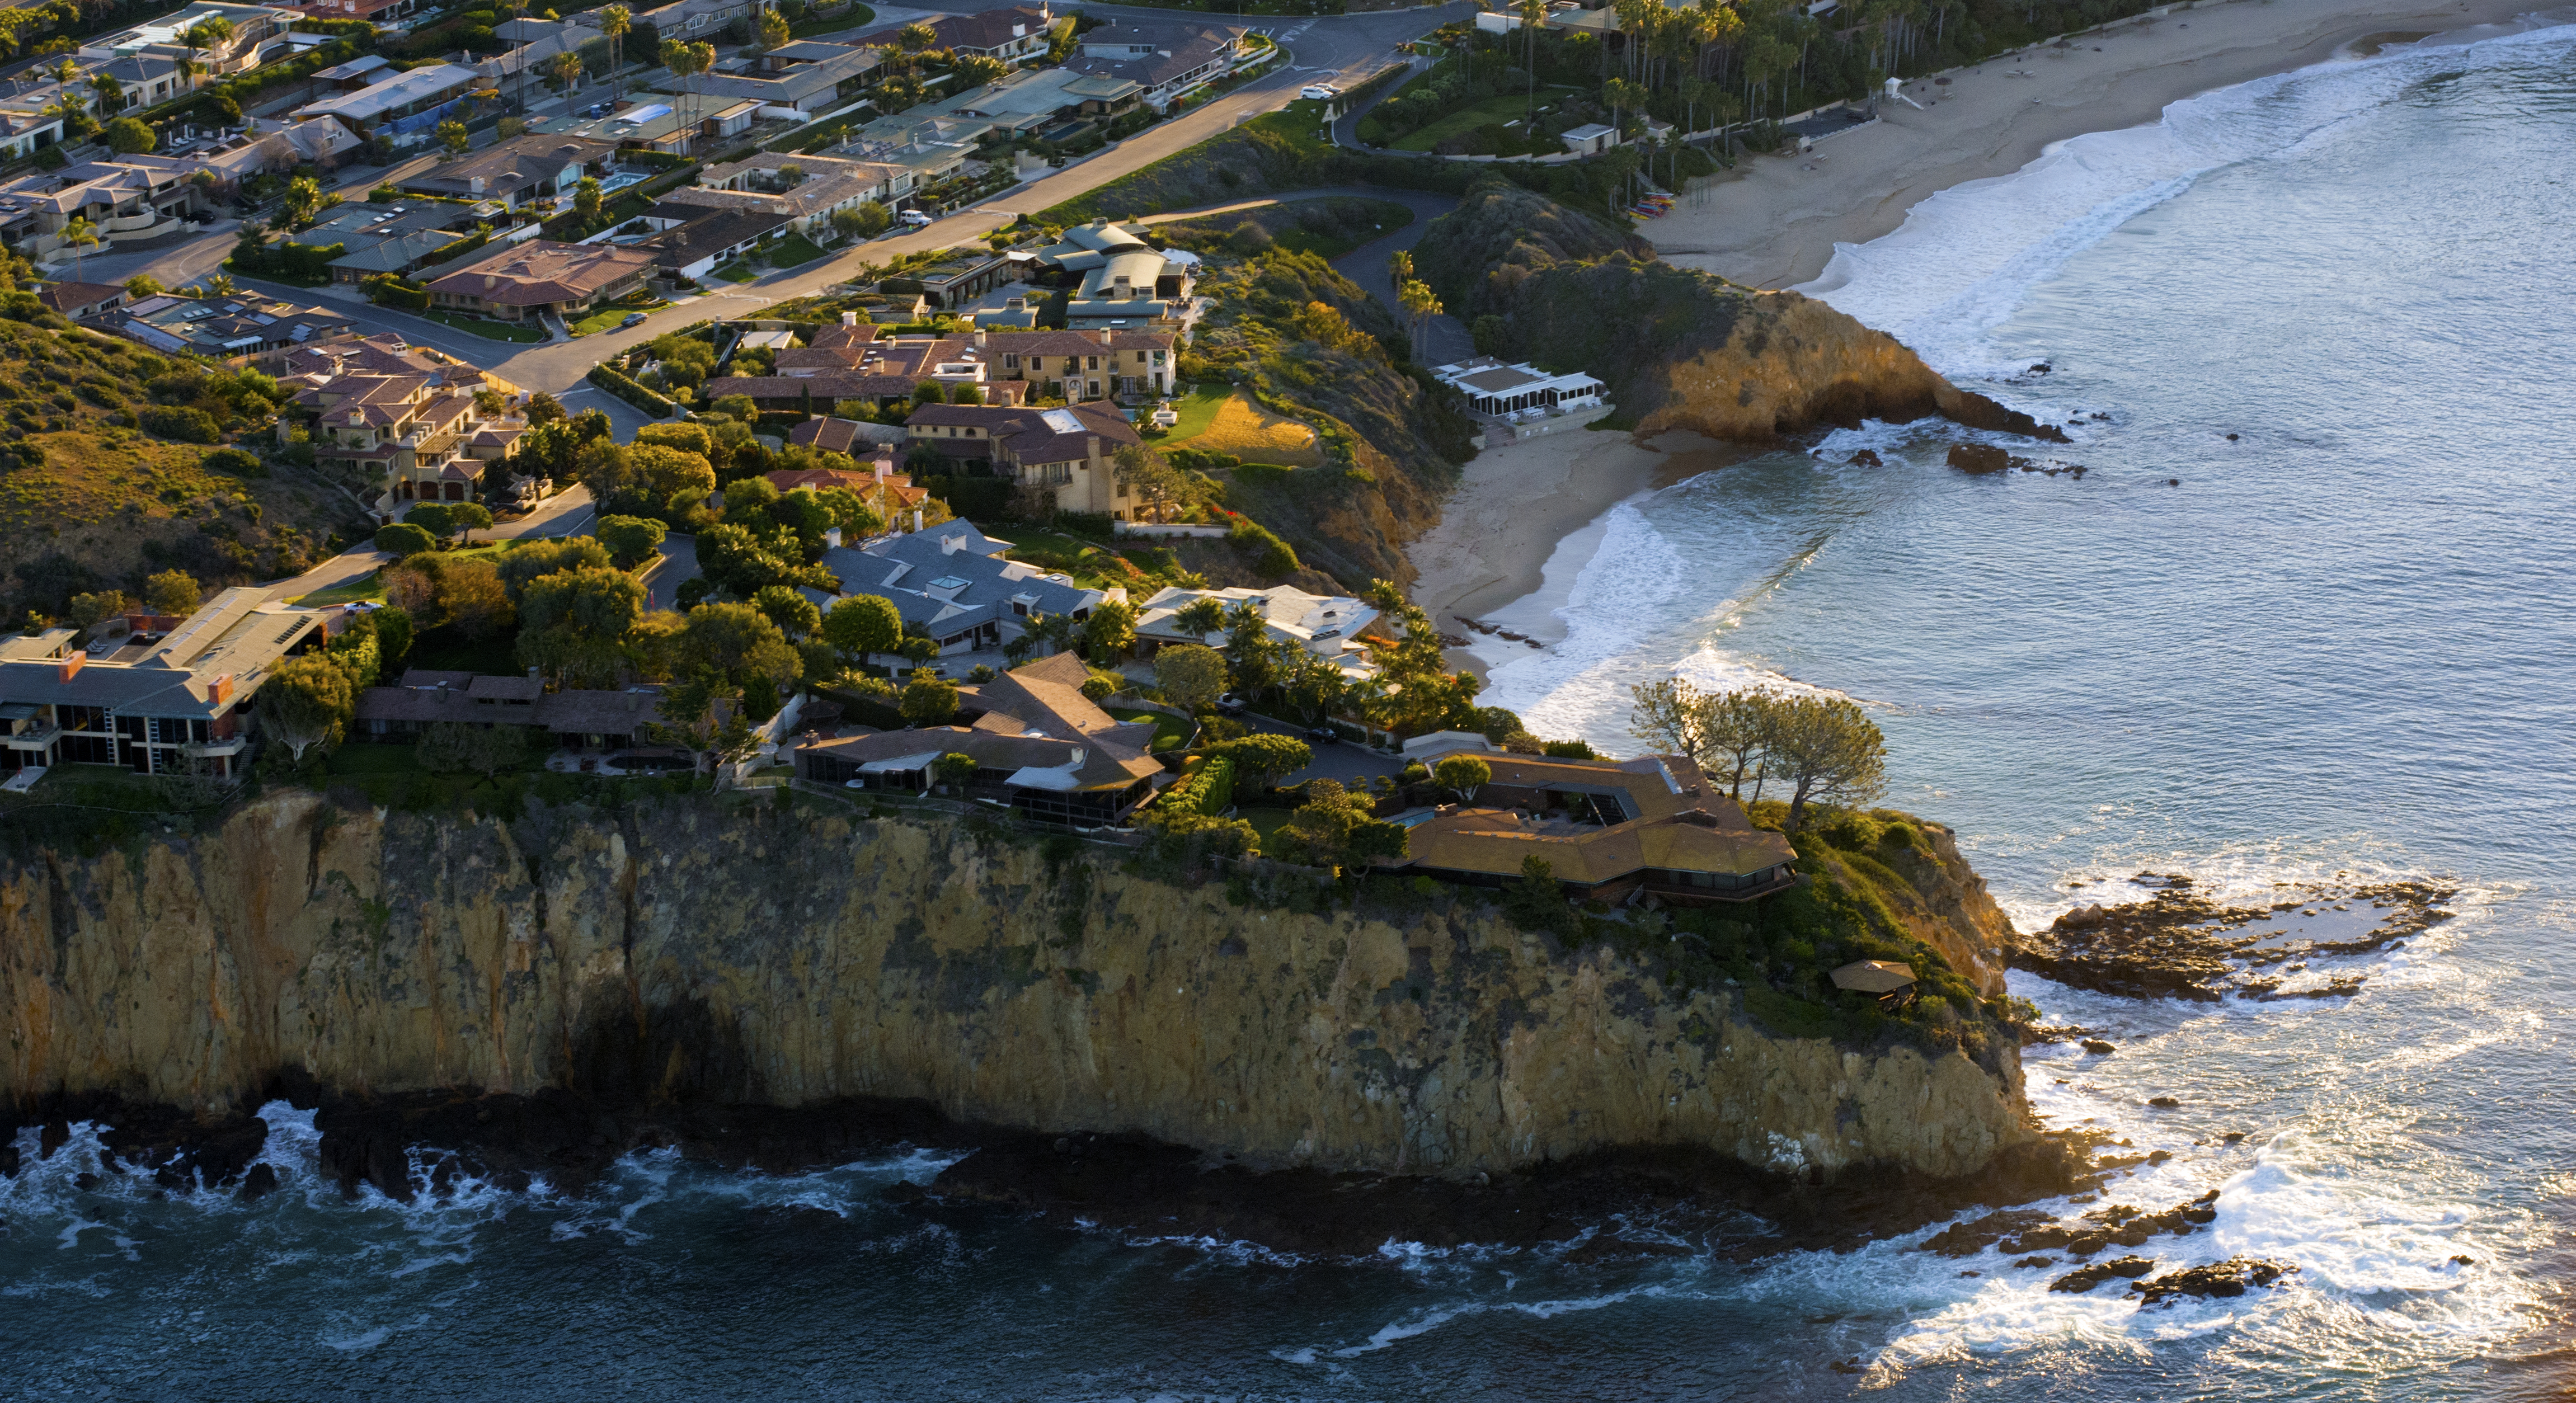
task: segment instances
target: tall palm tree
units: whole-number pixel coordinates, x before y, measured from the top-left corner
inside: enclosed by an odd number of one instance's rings
[[[1525,125],[1535,126],[1535,40],[1538,28],[1545,23],[1548,12],[1548,0],[1517,0],[1517,13],[1525,32],[1525,65],[1529,75],[1527,108],[1525,112]]]
[[[582,71],[582,62],[578,54],[569,49],[558,54],[550,63],[554,76],[563,84],[568,111],[575,83]]]
[[[517,50],[520,56],[517,72],[518,81],[517,114],[523,118],[526,114],[525,91],[528,63],[526,35],[523,30],[514,36]],[[514,21],[524,20],[529,8],[528,0],[507,0],[505,7]]]
[[[612,105],[622,97],[622,46],[624,38],[632,30],[632,17],[628,7],[622,4],[612,4],[600,11],[601,28],[612,45],[611,65]]]
[[[61,232],[62,239],[74,251],[75,267],[75,281],[80,281],[80,269],[83,250],[87,247],[95,246],[101,242],[95,225],[84,216],[75,215],[65,226]]]

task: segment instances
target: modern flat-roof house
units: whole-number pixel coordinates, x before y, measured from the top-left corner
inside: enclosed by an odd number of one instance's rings
[[[246,363],[292,347],[346,340],[356,335],[355,312],[299,304],[260,295],[195,298],[156,295],[124,307],[115,329],[129,338],[165,353],[191,353],[222,361]]]
[[[358,91],[341,93],[293,109],[296,118],[327,117],[337,120],[363,136],[386,127],[401,145],[426,140],[445,108],[485,82],[474,69],[454,64],[439,64],[392,74]]]
[[[1076,402],[1167,394],[1177,371],[1175,337],[1170,332],[1114,331],[999,333],[981,331],[949,336],[880,337],[875,327],[859,325],[856,313],[844,313],[844,326],[820,328],[810,347],[779,353],[774,376],[727,380],[727,392],[748,395],[763,409],[819,411],[842,399],[907,400],[917,384],[925,380],[980,384],[991,403],[1020,404],[1029,398],[1050,397]],[[941,439],[974,437],[941,432]]]
[[[1554,374],[1525,363],[1504,363],[1495,358],[1480,356],[1465,362],[1435,368],[1435,378],[1461,391],[1477,414],[1500,417],[1529,412],[1560,412],[1601,405],[1604,386],[1596,378],[1581,372]]]
[[[1597,154],[1619,143],[1620,138],[1617,129],[1605,124],[1593,123],[1569,129],[1561,134],[1560,139],[1569,152],[1580,155]]]
[[[1645,898],[1672,905],[1708,905],[1752,900],[1794,886],[1794,851],[1781,833],[1753,828],[1736,801],[1716,792],[1690,758],[1654,755],[1621,762],[1544,759],[1516,754],[1481,753],[1493,776],[1463,805],[1398,816],[1408,829],[1407,856],[1383,865],[1465,885],[1495,887],[1520,878],[1526,858],[1538,857],[1571,898],[1615,903]]]
[[[1081,828],[1120,824],[1151,796],[1163,766],[1149,756],[1153,722],[1119,722],[1080,693],[1089,672],[1073,654],[1057,654],[961,691],[961,711],[973,714],[970,723],[834,738],[807,737],[794,748],[795,770],[805,780],[920,793],[936,782],[935,765],[946,754],[964,754],[975,762],[974,774],[963,783],[966,796],[1004,800],[1027,819]]]
[[[720,30],[754,13],[761,7],[758,0],[678,0],[674,3],[638,13],[633,17],[639,26],[649,24],[665,38],[703,39],[712,30]],[[596,24],[597,10],[576,12],[572,22],[579,24]]]
[[[432,281],[428,286],[436,306],[517,322],[546,315],[573,317],[586,312],[597,302],[616,298],[640,288],[658,265],[653,253],[627,248],[535,240],[497,250],[491,255]]]
[[[668,81],[661,91],[686,97],[694,110],[746,102],[755,104],[757,116],[808,122],[853,96],[882,61],[882,55],[874,49],[841,46],[841,51],[829,57],[793,61],[765,75],[712,73]]]
[[[763,239],[784,229],[791,223],[786,213],[761,205],[704,204],[664,199],[635,218],[655,232],[627,247],[652,257],[669,277],[701,280],[729,261],[751,251]]]
[[[182,232],[183,222],[207,208],[201,188],[188,179],[196,168],[190,163],[152,155],[131,155],[73,164],[56,171],[27,175],[0,185],[0,243],[38,262],[53,257],[64,247],[62,233],[73,218],[86,218],[107,245],[139,241]]]
[[[757,152],[743,160],[701,168],[696,186],[670,192],[665,201],[703,201],[722,194],[747,204],[756,200],[787,215],[792,227],[803,233],[818,219],[827,222],[834,213],[873,201],[892,208],[913,191],[913,172],[904,166],[837,157]]]
[[[459,160],[434,166],[402,180],[397,188],[405,192],[458,199],[496,201],[506,210],[526,200],[568,193],[586,175],[602,175],[617,149],[612,143],[581,138],[530,133],[476,151]]]
[[[1066,316],[1069,330],[1170,327],[1188,320],[1195,286],[1194,260],[1173,257],[1149,245],[1137,230],[1102,220],[1066,228],[1061,242],[1036,251],[1036,261],[1043,267],[1081,275],[1080,285],[1069,297]]]
[[[1063,66],[1079,74],[1130,81],[1142,88],[1142,102],[1161,112],[1171,101],[1232,71],[1239,56],[1243,29],[1184,23],[1143,25],[1125,20],[1082,35],[1079,52]]]
[[[184,621],[129,615],[126,632],[77,650],[70,627],[0,640],[0,771],[68,764],[121,765],[144,773],[237,775],[250,758],[254,696],[282,659],[320,645],[324,637],[324,612],[270,602],[258,587],[223,590]]]
[[[1177,622],[1178,611],[1203,599],[1212,599],[1230,609],[1248,603],[1263,615],[1265,637],[1333,661],[1351,676],[1365,676],[1376,671],[1357,635],[1380,616],[1378,609],[1354,597],[1315,595],[1292,587],[1199,589],[1168,586],[1142,602],[1136,628],[1139,656],[1151,657],[1160,647],[1182,642],[1214,646],[1223,642],[1223,631],[1205,637],[1182,631]]]
[[[840,546],[824,552],[821,563],[840,580],[841,594],[806,593],[826,609],[840,598],[870,593],[891,600],[907,623],[920,623],[945,653],[997,645],[1024,632],[1026,619],[1041,614],[1086,619],[1094,606],[1106,599],[1126,599],[1124,589],[1101,590],[1075,585],[1071,578],[1004,557],[1011,544],[988,537],[969,522],[958,520],[870,543],[864,550]]]

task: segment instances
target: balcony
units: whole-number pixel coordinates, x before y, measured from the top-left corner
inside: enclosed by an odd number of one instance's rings
[[[49,721],[30,725],[26,730],[0,737],[0,745],[6,748],[39,752],[50,748],[62,733],[59,726]]]

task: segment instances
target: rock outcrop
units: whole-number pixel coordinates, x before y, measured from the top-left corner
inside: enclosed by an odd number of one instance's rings
[[[1938,414],[1970,427],[2063,441],[2063,431],[1950,384],[1900,343],[1822,302],[1789,292],[1761,292],[1655,259],[1642,243],[1497,176],[1470,189],[1455,212],[1431,223],[1414,251],[1417,266],[1453,313],[1465,318],[1498,317],[1514,353],[1601,376],[1640,435],[1685,428],[1718,439],[1755,443],[1826,426],[1855,426],[1864,418],[1903,422]]]
[[[1402,919],[1231,905],[1224,884],[1177,884],[1123,869],[1118,853],[970,833],[946,823],[818,817],[804,809],[667,796],[612,811],[534,806],[518,817],[382,812],[289,791],[254,801],[203,834],[166,836],[93,858],[43,850],[0,873],[0,1111],[30,1116],[87,1097],[237,1116],[283,1088],[357,1099],[492,1093],[580,1097],[584,1105],[820,1106],[859,1097],[916,1100],[952,1120],[1038,1133],[1129,1132],[1255,1167],[1472,1177],[1627,1146],[1676,1146],[1815,1179],[1871,1164],[1928,1176],[1968,1175],[2030,1139],[2017,1062],[1895,1044],[1865,1050],[1765,1033],[1727,987],[1669,991],[1654,964],[1601,945],[1572,952],[1447,896]],[[1981,886],[1949,850],[1936,858],[1925,910],[1982,986]],[[632,1132],[611,1119],[559,1147],[569,1157]],[[761,1133],[729,1121],[698,1133],[753,1144]]]

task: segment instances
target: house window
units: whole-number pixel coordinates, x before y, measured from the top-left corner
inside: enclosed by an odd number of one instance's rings
[[[1019,356],[1014,353],[1004,355],[1004,364],[1006,369],[1018,369]]]
[[[1087,358],[1086,370],[1097,370],[1099,367],[1099,358],[1096,354]]]

